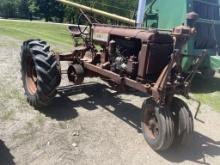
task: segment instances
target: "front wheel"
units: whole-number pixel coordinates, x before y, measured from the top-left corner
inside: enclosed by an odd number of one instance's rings
[[[174,123],[171,112],[167,107],[161,107],[155,102],[153,98],[148,98],[143,104],[142,108],[141,125],[144,137],[147,142],[151,147],[153,149],[156,151],[162,151],[167,149],[172,145],[175,134],[174,127]]]
[[[49,104],[56,94],[56,87],[60,84],[61,78],[61,74],[60,67],[59,63],[50,51],[50,48],[45,41],[37,40],[29,40],[24,42],[22,47],[21,48],[21,70],[23,85],[25,92],[25,94],[29,103],[36,108],[40,108]]]
[[[189,144],[192,138],[194,127],[193,121],[193,117],[191,112],[189,109],[189,108],[185,102],[178,98],[174,97],[171,104],[172,114],[174,119],[175,127],[175,135],[174,146],[185,145]]]

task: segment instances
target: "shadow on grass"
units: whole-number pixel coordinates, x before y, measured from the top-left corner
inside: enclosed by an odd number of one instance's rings
[[[13,158],[14,160],[14,158],[10,152],[10,151],[6,146],[4,142],[0,140],[0,164],[3,165],[15,165]]]
[[[203,78],[201,74],[197,74],[194,78],[192,82],[191,91],[193,93],[210,93],[218,91],[220,91],[220,78],[212,77],[214,78],[207,79]]]
[[[192,140],[190,145],[186,147],[171,149],[160,154],[162,156],[167,160],[171,162],[178,163],[188,160],[189,161],[194,162],[200,164],[208,165],[212,164],[210,163],[206,160],[206,156],[211,157],[215,157],[220,156],[220,141],[215,141],[208,137],[197,132],[196,133],[195,131],[193,140]]]

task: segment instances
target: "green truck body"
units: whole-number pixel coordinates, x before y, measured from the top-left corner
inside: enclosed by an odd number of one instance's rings
[[[183,53],[184,54],[183,67],[185,71],[189,70],[192,64],[193,58],[200,54],[204,49],[207,50],[207,56],[203,63],[200,67],[200,70],[204,70],[208,69],[215,70],[220,70],[220,58],[219,53],[220,53],[219,49],[220,43],[220,23],[219,4],[219,0],[156,0],[151,7],[152,1],[148,3],[146,14],[145,23],[145,27],[151,27],[163,29],[170,29],[184,23],[187,24],[186,14],[193,11],[199,14],[200,18],[196,24],[197,30],[197,35],[187,44]]]

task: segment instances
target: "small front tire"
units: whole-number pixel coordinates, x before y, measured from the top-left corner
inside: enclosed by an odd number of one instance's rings
[[[178,98],[174,97],[171,104],[172,114],[174,119],[175,127],[175,135],[174,146],[185,145],[189,144],[192,138],[194,127],[193,120],[193,116],[189,108],[185,102]]]
[[[174,124],[171,112],[170,111],[167,107],[161,107],[155,102],[153,98],[148,98],[143,104],[142,108],[141,125],[144,137],[147,142],[151,147],[153,149],[156,151],[162,151],[167,149],[172,145],[175,133],[174,128]]]

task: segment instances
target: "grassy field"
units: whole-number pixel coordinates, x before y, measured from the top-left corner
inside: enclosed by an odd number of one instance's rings
[[[220,112],[220,76],[217,72],[215,76],[215,77],[211,79],[205,79],[200,75],[198,75],[194,78],[191,90],[194,97],[199,100],[204,104],[205,104],[209,106],[214,110]]]
[[[0,20],[0,35],[9,36],[23,41],[29,39],[33,38],[34,39],[40,39],[45,40],[54,48],[60,51],[71,50],[73,43],[73,42],[69,33],[67,29],[67,26],[59,24],[50,24],[35,22],[24,21],[20,21]]]
[[[48,42],[55,50],[60,51],[66,51],[71,50],[73,43],[69,33],[68,33],[66,25],[54,24],[50,24],[35,22],[24,22],[4,20],[0,20],[0,35],[12,37],[22,41],[25,40],[32,38],[39,38],[48,41]],[[210,80],[206,80],[201,77],[202,76],[197,76],[193,82],[192,91],[193,96],[199,100],[204,104],[210,106],[212,110],[220,111],[220,77],[218,74],[214,79]]]

